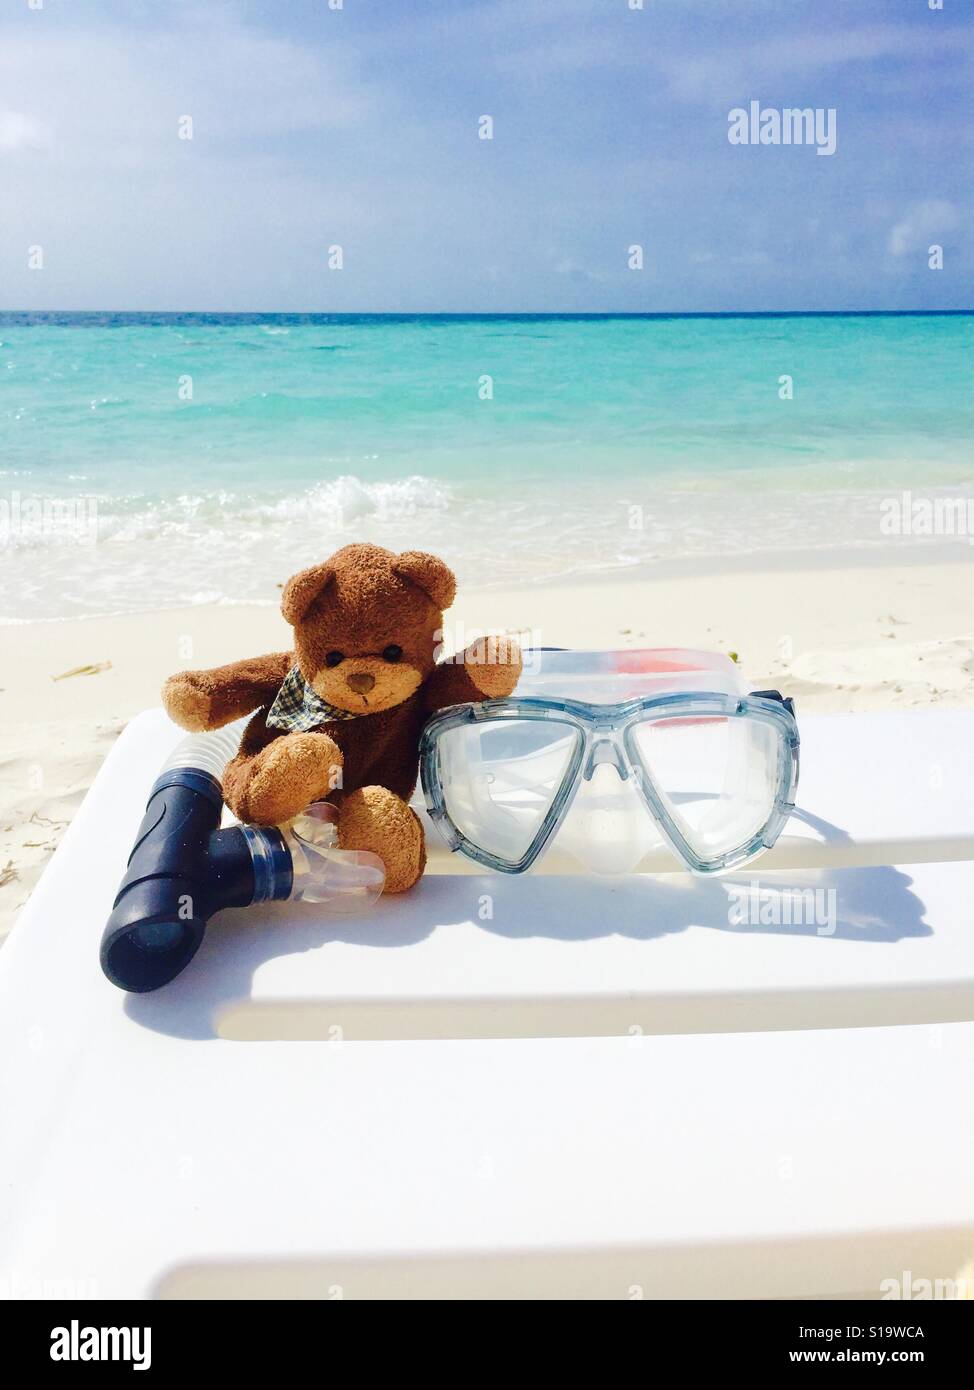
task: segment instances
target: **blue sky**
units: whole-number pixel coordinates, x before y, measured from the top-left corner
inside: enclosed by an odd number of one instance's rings
[[[3,0],[0,55],[0,307],[334,311],[693,311],[973,307],[974,13],[970,0],[944,0],[940,11],[923,0],[645,0],[641,11],[625,0],[345,0],[337,11],[327,1],[109,0]],[[727,140],[728,112],[755,99],[765,107],[835,108],[838,148],[830,158],[804,146],[733,146]],[[944,270],[928,269],[927,246],[944,246]],[[644,246],[644,270],[628,269],[628,247]],[[328,270],[328,246],[343,247],[343,269]],[[478,139],[480,116],[494,118],[494,140]],[[27,269],[30,246],[43,247],[43,270]],[[179,118],[193,119],[193,140],[179,140]]]

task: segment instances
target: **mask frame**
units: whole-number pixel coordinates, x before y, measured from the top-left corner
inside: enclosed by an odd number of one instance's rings
[[[420,774],[427,810],[448,846],[490,869],[509,874],[523,873],[535,863],[564,821],[583,781],[601,761],[614,761],[620,778],[634,777],[642,800],[676,858],[695,875],[711,876],[745,865],[774,844],[794,809],[799,773],[799,735],[792,702],[775,691],[761,691],[743,696],[701,692],[667,694],[630,699],[617,704],[597,704],[533,697],[514,697],[452,706],[434,716],[425,726],[420,743]],[[768,818],[742,845],[706,858],[694,850],[666,806],[664,796],[639,757],[634,743],[636,728],[650,722],[686,718],[745,718],[761,721],[772,729],[778,754],[775,794]],[[525,852],[517,859],[506,859],[472,842],[451,819],[442,783],[438,745],[443,734],[464,724],[524,720],[553,720],[574,730],[574,744],[568,764],[549,808]]]

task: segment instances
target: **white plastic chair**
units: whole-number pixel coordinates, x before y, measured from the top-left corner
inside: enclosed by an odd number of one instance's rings
[[[258,907],[218,917],[186,973],[154,995],[124,996],[101,975],[97,948],[154,775],[180,734],[158,710],[137,717],[117,742],[0,956],[0,1295],[57,1296],[561,1297],[878,1296],[884,1278],[950,1278],[974,1252],[974,795],[974,712],[803,717],[801,808],[773,853],[740,876],[705,883],[672,873],[607,880],[578,875],[486,876],[435,850],[426,878],[407,896],[383,900],[368,919],[320,917],[312,907]],[[819,891],[815,922],[774,925],[796,893]]]

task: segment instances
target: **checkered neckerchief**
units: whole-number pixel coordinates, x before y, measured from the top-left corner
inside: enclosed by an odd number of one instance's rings
[[[310,731],[327,722],[360,718],[358,713],[336,707],[320,698],[303,676],[299,667],[295,665],[289,671],[266,717],[266,725],[287,732],[297,732]]]

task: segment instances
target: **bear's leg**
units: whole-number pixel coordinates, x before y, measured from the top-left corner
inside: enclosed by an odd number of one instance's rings
[[[380,786],[366,786],[343,797],[339,813],[339,844],[342,849],[373,851],[382,859],[386,869],[385,893],[399,893],[409,888],[421,877],[426,861],[424,835],[420,821],[404,800],[388,789]]]
[[[255,754],[241,752],[227,765],[223,780],[224,799],[235,816],[243,822],[262,825],[280,824],[299,814],[312,802],[327,797],[338,783],[342,760],[341,751],[327,734],[308,732],[283,735]]]

